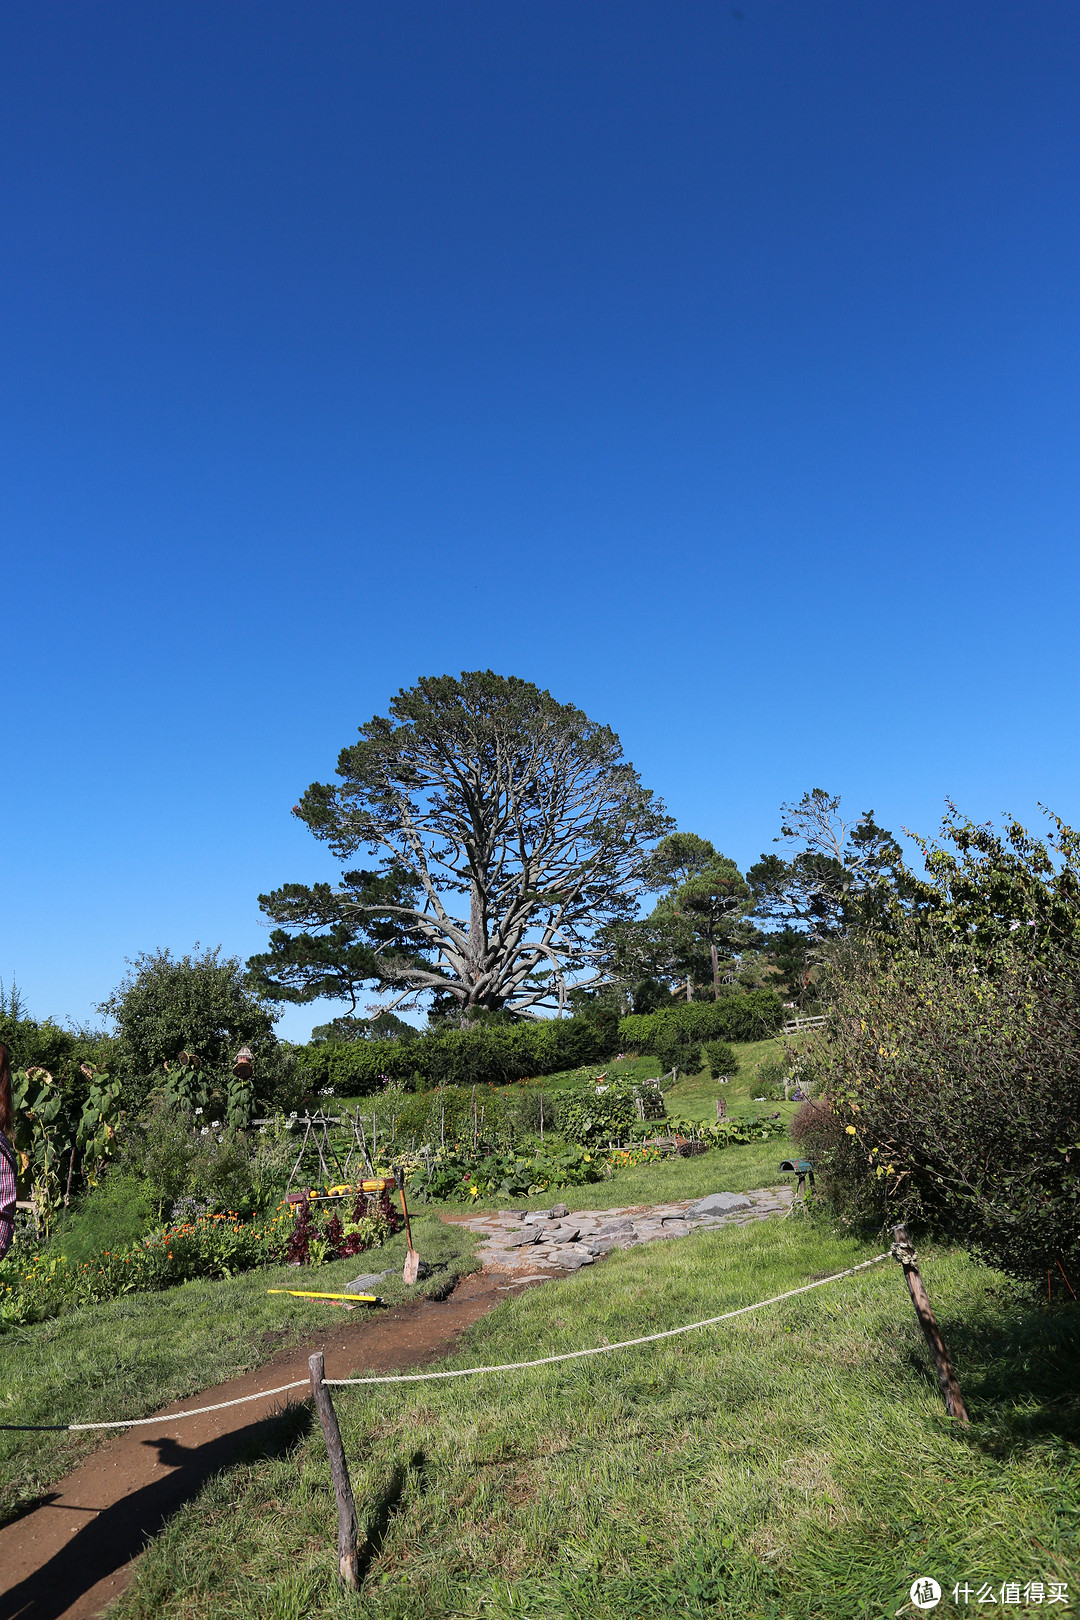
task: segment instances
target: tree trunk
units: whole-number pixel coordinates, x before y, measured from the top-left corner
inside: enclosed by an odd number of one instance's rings
[[[710,942],[710,949],[713,977],[714,1001],[720,1000],[719,989],[718,951],[715,942]]]

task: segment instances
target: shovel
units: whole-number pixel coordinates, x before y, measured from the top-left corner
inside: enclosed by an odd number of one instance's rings
[[[419,1253],[413,1248],[409,1218],[405,1194],[404,1175],[399,1173],[398,1178],[400,1195],[407,1240],[407,1254],[403,1269],[403,1282],[410,1287],[418,1280],[421,1261]]]

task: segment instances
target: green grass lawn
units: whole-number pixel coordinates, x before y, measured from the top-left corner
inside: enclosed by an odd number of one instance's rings
[[[330,1303],[267,1295],[267,1288],[278,1286],[334,1291],[354,1276],[404,1264],[405,1240],[401,1234],[382,1247],[311,1271],[284,1266],[246,1273],[228,1280],[191,1282],[160,1293],[133,1294],[0,1336],[0,1422],[40,1424],[148,1415],[166,1403],[241,1374],[341,1317],[339,1308]],[[37,1495],[102,1440],[101,1436],[0,1431],[0,1519]],[[459,1272],[475,1269],[473,1238],[460,1228],[447,1227],[434,1216],[420,1215],[414,1223],[414,1239],[425,1258]],[[378,1291],[390,1302],[423,1293],[445,1280],[440,1274],[408,1291],[399,1278],[386,1279]]]
[[[361,1521],[363,1593],[349,1597],[335,1584],[335,1511],[325,1448],[317,1427],[279,1455],[249,1461],[212,1480],[147,1551],[115,1620],[303,1620],[529,1616],[531,1620],[630,1620],[685,1616],[864,1619],[904,1613],[913,1577],[932,1574],[949,1593],[954,1582],[1073,1581],[1080,1570],[1080,1414],[1075,1383],[1080,1312],[1036,1309],[1015,1286],[950,1250],[926,1249],[925,1273],[974,1421],[966,1430],[946,1418],[897,1266],[893,1262],[734,1322],[581,1362],[477,1379],[335,1392]],[[871,1250],[799,1218],[698,1234],[682,1241],[612,1255],[603,1265],[509,1301],[476,1325],[450,1366],[524,1359],[658,1331],[780,1292],[864,1258]]]
[[[730,1115],[737,1117],[780,1111],[787,1121],[796,1111],[799,1104],[780,1101],[759,1102],[754,1100],[760,1095],[758,1076],[759,1066],[768,1058],[774,1058],[784,1051],[794,1049],[794,1041],[769,1040],[738,1045],[734,1048],[740,1059],[739,1071],[724,1084],[712,1079],[707,1069],[693,1076],[682,1077],[664,1094],[669,1113],[695,1121],[715,1122],[717,1097],[723,1097]]]

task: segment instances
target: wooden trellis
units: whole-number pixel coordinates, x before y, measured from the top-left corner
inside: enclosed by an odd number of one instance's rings
[[[317,1156],[321,1179],[324,1185],[348,1184],[365,1176],[374,1177],[376,1173],[373,1154],[378,1150],[373,1121],[373,1137],[370,1149],[360,1107],[344,1116],[332,1116],[321,1111],[297,1117],[295,1124],[304,1128],[304,1135],[287,1184],[286,1195],[297,1187],[301,1169],[306,1157]],[[347,1147],[339,1141],[336,1147],[331,1135],[331,1126],[339,1132],[348,1129]]]

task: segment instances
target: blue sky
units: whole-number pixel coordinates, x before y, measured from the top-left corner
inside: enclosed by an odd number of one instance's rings
[[[335,870],[289,809],[369,717],[420,675],[484,667],[529,678],[609,724],[677,818],[746,865],[771,845],[781,802],[819,784],[890,825],[933,831],[947,794],[974,817],[1038,817],[1037,800],[1078,821],[1077,700],[1080,13],[1074,4],[623,1],[71,4],[31,0],[0,9],[0,354],[0,531],[4,543],[2,979],[16,978],[35,1013],[85,1020],[141,949],[217,944],[243,957],[264,946],[257,892]],[[326,1012],[297,1009],[279,1027],[300,1039]]]

